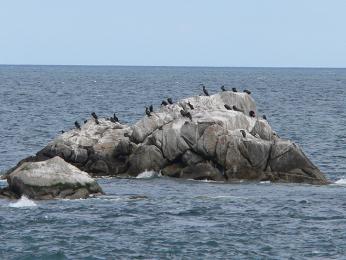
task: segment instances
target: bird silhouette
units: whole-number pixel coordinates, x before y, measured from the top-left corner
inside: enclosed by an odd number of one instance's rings
[[[232,109],[229,105],[225,104],[224,107],[228,110],[232,110]]]

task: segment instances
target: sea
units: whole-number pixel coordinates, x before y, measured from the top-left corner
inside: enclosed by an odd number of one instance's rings
[[[296,184],[281,184],[266,182],[226,184],[217,182],[171,179],[149,170],[132,179],[102,178],[97,180],[107,195],[83,200],[65,200],[33,201],[23,197],[19,201],[0,200],[0,259],[346,259],[346,69],[276,68],[157,67],[89,66],[19,66],[1,65],[0,70],[0,171],[3,173],[22,159],[39,151],[62,130],[68,130],[74,127],[74,121],[84,122],[94,110],[100,117],[108,117],[116,113],[122,123],[132,124],[144,115],[145,107],[151,104],[157,109],[163,99],[170,97],[175,101],[185,97],[202,94],[200,84],[204,84],[210,93],[217,93],[223,84],[226,88],[250,89],[257,104],[259,116],[265,114],[274,130],[283,138],[291,139],[301,146],[306,154],[333,183],[323,186]],[[0,187],[6,186],[6,181],[1,180]]]

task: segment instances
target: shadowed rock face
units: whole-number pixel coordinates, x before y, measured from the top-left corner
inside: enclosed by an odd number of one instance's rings
[[[83,172],[74,166],[64,161],[58,156],[48,160],[40,162],[25,162],[19,167],[7,176],[7,180],[9,185],[8,190],[12,192],[12,197],[18,198],[24,195],[32,199],[45,199],[62,198],[73,199],[86,198],[91,194],[98,193],[102,193],[102,190],[95,180],[89,176],[86,172]]]
[[[281,139],[275,134],[266,120],[249,116],[249,111],[256,111],[256,105],[251,96],[245,93],[237,93],[226,91],[210,96],[200,96],[184,99],[175,104],[164,106],[153,112],[151,117],[145,116],[132,126],[127,126],[101,119],[97,125],[92,118],[79,129],[74,129],[59,136],[51,142],[34,156],[23,161],[39,161],[58,156],[93,176],[137,175],[145,170],[161,171],[163,175],[192,179],[207,179],[219,181],[253,180],[260,181],[267,180],[275,182],[298,182],[316,184],[324,184],[329,183],[322,173],[311,162],[297,145],[290,141]],[[181,115],[182,108],[192,114],[192,120]],[[241,111],[227,110],[225,104],[231,107],[235,106]],[[188,101],[194,106],[193,110],[187,105]]]

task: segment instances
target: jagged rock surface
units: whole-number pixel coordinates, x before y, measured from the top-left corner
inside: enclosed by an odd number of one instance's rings
[[[98,125],[92,118],[79,129],[74,129],[59,136],[34,156],[26,159],[28,161],[39,161],[58,156],[93,176],[104,175],[128,175],[135,176],[146,170],[161,171],[163,175],[174,177],[197,179],[208,179],[220,181],[247,180],[282,182],[297,182],[317,184],[324,184],[328,182],[322,173],[311,162],[297,145],[290,141],[281,139],[275,134],[266,120],[249,116],[249,111],[256,111],[256,105],[251,96],[245,93],[236,93],[228,91],[209,96],[198,96],[184,99],[175,104],[161,107],[149,117],[145,116],[132,126],[121,125],[101,118]],[[190,112],[192,120],[181,115],[182,108]],[[224,107],[225,103],[231,107],[235,105],[240,111],[228,110]],[[189,109],[188,102],[194,106],[193,110]]]
[[[61,198],[74,199],[87,198],[91,194],[99,194],[103,193],[101,188],[94,179],[90,177],[88,173],[80,171],[78,168],[66,162],[58,156],[48,160],[40,162],[25,162],[19,167],[7,176],[7,179],[9,186],[7,190],[11,191],[9,198],[10,197],[18,198],[24,195],[29,198],[34,199],[46,199]]]

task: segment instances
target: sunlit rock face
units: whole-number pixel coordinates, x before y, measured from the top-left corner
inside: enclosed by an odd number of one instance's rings
[[[51,199],[55,198],[74,199],[86,198],[93,194],[103,194],[102,190],[95,180],[88,175],[88,173],[81,171],[76,167],[66,162],[60,157],[56,156],[54,158],[39,162],[26,162],[8,175],[7,180],[9,185],[8,189],[17,197],[25,196],[32,199]]]

